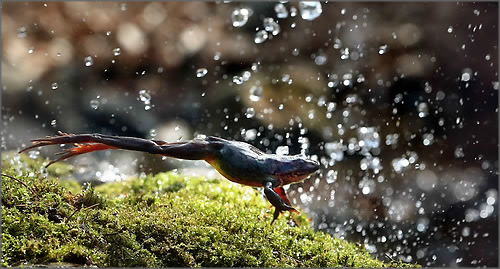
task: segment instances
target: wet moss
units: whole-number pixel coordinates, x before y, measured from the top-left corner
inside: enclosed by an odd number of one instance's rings
[[[123,182],[102,184],[96,187],[88,186],[83,189],[72,183],[60,183],[53,171],[42,176],[36,163],[24,166],[19,164],[9,165],[9,160],[4,158],[1,172],[16,179],[2,176],[2,266],[70,264],[75,265],[95,265],[101,267],[143,266],[148,267],[181,266],[200,267],[228,266],[249,267],[334,267],[342,266],[365,267],[409,267],[404,263],[386,263],[372,258],[367,251],[351,243],[311,229],[304,213],[295,218],[302,226],[292,228],[289,215],[281,216],[271,227],[272,211],[260,193],[251,188],[234,184],[224,180],[214,180],[201,177],[187,177],[170,172],[130,179]]]

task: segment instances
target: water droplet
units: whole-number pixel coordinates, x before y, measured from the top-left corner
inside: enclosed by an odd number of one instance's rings
[[[330,156],[330,158],[336,161],[341,161],[343,160],[345,148],[342,142],[328,142],[326,143],[325,143],[324,147],[326,154]]]
[[[90,56],[88,56],[84,58],[84,63],[86,67],[89,67],[93,65],[94,63],[93,58]]]
[[[232,78],[233,83],[237,84],[238,85],[244,84],[243,83],[243,78],[240,76],[233,76],[233,80]]]
[[[257,44],[263,43],[268,37],[268,33],[264,30],[260,30],[262,31],[258,31],[255,36],[254,41]]]
[[[315,111],[314,110],[310,110],[308,113],[308,118],[311,119],[311,120],[315,118]]]
[[[139,97],[140,101],[141,101],[145,104],[147,105],[150,104],[151,99],[151,95],[145,90],[140,90],[139,93]]]
[[[57,122],[54,118],[54,120],[52,120],[50,124],[51,124],[52,127],[56,127]]]
[[[156,129],[151,129],[150,132],[150,136],[154,138],[155,136],[156,138],[157,134]]]
[[[199,79],[200,78],[205,76],[208,72],[209,71],[205,68],[199,68],[198,70],[197,68],[196,75]]]
[[[243,81],[248,81],[250,79],[251,75],[252,75],[250,71],[245,71],[243,72],[241,78],[242,76]]]
[[[316,56],[314,61],[316,65],[324,65],[326,62],[327,61],[327,57],[323,55],[318,55],[317,58]]]
[[[278,148],[277,146],[276,153],[278,155],[288,155],[289,153],[289,147],[287,146],[279,146]]]
[[[255,129],[248,129],[250,130],[246,130],[244,134],[244,138],[246,141],[250,141],[255,140],[255,139],[257,135],[257,130]]]
[[[386,53],[388,48],[388,45],[383,45],[379,47],[379,52],[378,50],[379,55],[382,55]]]
[[[32,54],[34,52],[34,48],[30,48],[28,51],[29,54]]]
[[[474,9],[473,13],[475,14],[473,15],[479,16],[480,15],[480,11],[476,9]]]
[[[462,81],[466,82],[470,80],[472,75],[472,69],[468,68],[464,68],[462,72],[463,72],[461,76],[461,81]]]
[[[417,108],[419,113],[418,114],[419,117],[422,118],[427,117],[429,113],[429,108],[427,104],[428,103],[423,102],[421,103],[419,103]]]
[[[423,139],[423,145],[426,146],[432,145],[434,139],[434,135],[430,133],[426,133],[422,135]]]
[[[245,113],[246,117],[249,118],[253,118],[255,115],[256,114],[254,108],[247,108],[247,109]]]
[[[36,150],[33,150],[29,152],[29,155],[28,153],[29,158],[33,159],[37,159],[40,153],[40,152]]]
[[[453,31],[453,26],[449,26],[447,30],[448,33],[452,33]]]
[[[17,36],[21,38],[23,38],[27,36],[27,32],[26,27],[21,27],[17,29]]]
[[[53,90],[57,90],[58,88],[58,83],[55,82],[51,84],[51,89]]]
[[[113,55],[115,56],[119,56],[121,53],[121,49],[119,48],[114,48],[113,51]]]
[[[100,105],[100,101],[96,99],[91,99],[89,103],[91,108],[95,110],[97,110]]]
[[[263,90],[262,86],[257,86],[255,85],[251,87],[249,91],[250,93],[249,99],[254,102],[256,102],[260,100],[262,98]]]
[[[328,112],[332,112],[336,110],[336,105],[338,105],[334,102],[329,102],[327,105],[327,110]]]
[[[288,12],[286,8],[282,3],[279,3],[275,5],[274,9],[276,13],[278,19],[279,18],[287,18],[288,16]]]
[[[250,9],[246,8],[240,8],[242,9],[237,9],[233,10],[231,18],[232,18],[232,23],[233,27],[240,27],[244,26],[247,22],[250,15]]]
[[[463,158],[465,156],[464,151],[462,146],[457,146],[455,149],[454,154],[455,158]]]
[[[318,1],[304,1],[299,3],[299,8],[301,15],[302,19],[311,21],[315,19],[321,15],[322,11],[322,7],[320,2]]]
[[[366,178],[364,178],[359,182],[358,187],[363,191],[361,192],[365,195],[367,195],[371,193],[375,190],[376,184],[374,180]],[[366,168],[364,169],[361,170],[366,170]]]
[[[220,59],[221,53],[220,52],[216,52],[213,58],[214,60],[218,61]]]
[[[296,8],[292,6],[291,8],[290,6],[290,15],[291,17],[295,17],[297,14],[297,10]]]
[[[341,53],[340,58],[343,60],[349,59],[349,57],[350,53],[349,48],[345,48],[341,50]]]
[[[264,18],[263,23],[264,29],[269,32],[271,32],[272,35],[276,36],[280,31],[280,27],[278,23],[273,20],[275,19],[271,18]]]

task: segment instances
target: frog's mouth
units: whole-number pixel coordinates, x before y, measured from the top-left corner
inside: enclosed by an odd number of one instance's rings
[[[302,180],[306,178],[310,175],[316,172],[320,167],[320,166],[319,162],[313,160],[305,159],[300,162],[302,163],[296,165],[294,168],[282,173],[278,173],[277,175],[282,179],[285,184],[290,183],[297,182]]]

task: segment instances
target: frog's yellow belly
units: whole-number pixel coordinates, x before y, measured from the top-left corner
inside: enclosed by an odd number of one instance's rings
[[[206,161],[213,167],[222,175],[227,179],[233,182],[240,184],[256,187],[261,187],[263,186],[261,182],[257,179],[252,179],[237,177],[236,176],[227,174],[224,170],[220,168],[219,162],[214,159],[207,159]]]

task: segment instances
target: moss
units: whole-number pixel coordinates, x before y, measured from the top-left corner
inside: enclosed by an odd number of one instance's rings
[[[3,173],[14,177],[20,181],[2,176],[2,266],[36,265],[94,265],[102,267],[142,266],[147,267],[181,266],[202,267],[224,266],[253,267],[333,267],[343,266],[366,267],[400,267],[417,266],[403,263],[386,263],[372,258],[363,248],[311,229],[305,213],[295,217],[301,226],[292,228],[288,213],[281,217],[271,226],[272,212],[267,201],[253,188],[237,185],[224,180],[214,180],[201,177],[186,177],[171,172],[130,179],[124,182],[110,183],[82,189],[71,183],[61,183],[57,179],[60,175],[49,172],[46,177],[40,174],[36,163],[16,166],[9,165],[9,159],[4,159],[2,167]]]

